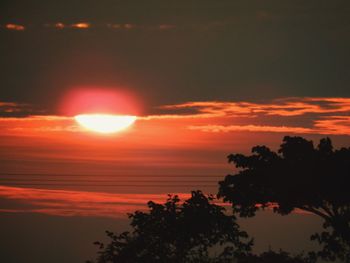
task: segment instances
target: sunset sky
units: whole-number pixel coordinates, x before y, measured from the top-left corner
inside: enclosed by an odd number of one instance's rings
[[[258,1],[207,0],[151,1],[15,1],[0,2],[0,233],[0,253],[10,262],[82,262],[94,255],[93,241],[103,238],[103,230],[123,230],[127,223],[125,214],[143,208],[148,200],[163,201],[170,192],[185,197],[195,188],[214,195],[217,191],[217,182],[234,169],[227,161],[226,156],[231,153],[248,153],[253,145],[267,145],[276,151],[284,135],[302,136],[317,142],[320,138],[330,136],[336,147],[350,146],[350,3],[346,1],[280,1],[276,0]],[[306,237],[321,227],[319,220],[310,215],[296,213],[283,223],[279,217],[267,211],[256,219],[242,223],[257,239],[257,249],[282,248],[299,251],[313,247]],[[135,116],[136,120],[129,126],[117,133],[103,134],[84,128],[73,116],[94,113]],[[273,226],[277,229],[292,229],[282,237],[265,229]],[[36,238],[37,245],[29,244],[21,255],[14,253],[16,246],[24,246]],[[299,233],[293,226],[299,224]]]

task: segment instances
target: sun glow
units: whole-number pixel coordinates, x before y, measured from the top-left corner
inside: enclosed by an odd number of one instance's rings
[[[136,121],[136,116],[119,115],[103,114],[82,114],[74,117],[77,122],[86,129],[96,132],[108,134],[109,133],[114,133],[125,129],[131,125]]]

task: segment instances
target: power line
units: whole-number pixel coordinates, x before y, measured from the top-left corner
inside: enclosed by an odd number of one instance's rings
[[[197,185],[179,184],[150,184],[146,185],[128,184],[68,184],[62,183],[58,184],[38,183],[9,183],[5,184],[2,184],[2,186],[76,186],[80,187],[84,186],[97,187],[212,187],[216,185],[203,185],[201,184]]]
[[[223,175],[183,175],[185,174],[179,175],[164,175],[158,174],[154,175],[124,175],[112,174],[108,175],[104,174],[66,174],[46,173],[0,173],[0,176],[56,176],[58,177],[63,176],[61,177],[70,176],[75,176],[79,177],[86,176],[84,177],[94,176],[115,177],[131,177],[135,178],[140,177],[194,177],[194,178],[198,177],[202,178],[205,177],[222,178],[225,176]]]
[[[28,179],[8,178],[0,178],[0,181],[5,182],[9,181],[10,182],[14,182],[12,181],[19,182],[86,182],[90,183],[101,182],[105,183],[112,182],[127,182],[142,183],[163,182],[170,183],[174,182],[174,183],[178,182],[195,183],[199,182],[200,183],[215,183],[218,181],[214,181],[204,180],[206,181],[198,180],[180,180],[182,181],[176,180],[126,180],[87,180],[79,179],[81,180],[69,179]]]

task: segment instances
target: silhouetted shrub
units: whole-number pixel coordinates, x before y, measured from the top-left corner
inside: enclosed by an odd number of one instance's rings
[[[106,232],[111,241],[108,245],[98,242],[94,243],[99,246],[97,263],[118,262],[139,263],[150,262],[172,262],[176,263],[187,262],[228,262],[233,257],[245,255],[250,249],[253,241],[249,240],[246,232],[240,230],[235,217],[224,212],[225,208],[214,203],[214,198],[211,196],[206,196],[199,191],[194,191],[189,199],[185,200],[182,204],[177,196],[169,196],[168,200],[163,204],[158,204],[151,201],[148,204],[149,211],[145,212],[137,211],[129,216],[131,220],[132,232],[125,232],[118,235],[111,232]]]

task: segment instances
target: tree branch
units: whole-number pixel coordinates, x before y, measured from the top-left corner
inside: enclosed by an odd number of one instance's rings
[[[323,213],[320,211],[311,207],[305,206],[301,206],[297,208],[299,208],[299,209],[307,211],[315,214],[321,217],[327,221],[329,221],[331,217],[328,215],[324,213]]]

